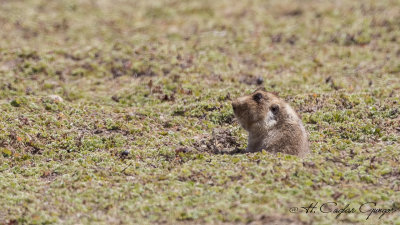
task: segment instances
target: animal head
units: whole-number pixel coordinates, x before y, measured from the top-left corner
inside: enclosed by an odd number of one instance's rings
[[[265,89],[257,89],[256,91],[249,95],[237,98],[238,99],[233,100],[232,105],[235,116],[240,124],[245,130],[249,131],[255,129],[269,129],[277,125],[279,121],[282,116],[282,111],[284,108],[284,101],[282,100],[275,94],[265,91]]]

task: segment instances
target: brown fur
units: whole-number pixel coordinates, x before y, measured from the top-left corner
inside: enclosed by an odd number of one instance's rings
[[[302,157],[309,153],[309,145],[307,135],[301,120],[295,111],[290,106],[290,105],[276,95],[262,90],[258,89],[250,95],[237,98],[232,103],[235,115],[242,127],[249,132],[248,145],[246,152],[255,152],[260,151],[263,149],[270,152],[280,152],[295,155]]]

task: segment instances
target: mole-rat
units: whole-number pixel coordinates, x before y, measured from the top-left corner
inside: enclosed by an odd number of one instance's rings
[[[306,155],[310,152],[308,140],[308,136],[301,120],[297,114],[289,104],[275,94],[268,92],[264,89],[257,89],[256,91],[249,95],[237,98],[232,103],[235,116],[242,127],[249,133],[248,142],[248,146],[245,152],[256,152],[264,149],[269,152],[280,152],[288,154],[295,155],[302,157]]]

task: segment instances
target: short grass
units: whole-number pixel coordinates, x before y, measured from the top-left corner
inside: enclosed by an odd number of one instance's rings
[[[347,204],[357,209],[360,204],[372,201],[380,208],[400,207],[400,2],[396,0],[367,1],[269,0],[234,1],[230,0],[159,0],[147,1],[109,0],[11,1],[1,0],[0,8],[0,224],[237,224],[400,224],[400,211],[378,219],[380,214],[374,214],[366,221],[367,214],[353,213],[341,215],[303,212],[290,213],[289,208],[306,206],[314,202],[337,201],[339,209]],[[300,113],[310,136],[312,154],[306,159],[263,152],[251,154],[216,154],[207,148],[220,131],[236,145],[246,147],[246,134],[234,120],[229,100],[252,91],[258,86],[279,93]],[[51,95],[61,96],[65,101],[55,100]]]

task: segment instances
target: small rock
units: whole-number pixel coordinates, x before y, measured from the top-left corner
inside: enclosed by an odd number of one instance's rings
[[[330,83],[332,79],[332,78],[333,77],[329,76],[325,79],[325,83]]]
[[[316,167],[315,163],[311,162],[303,162],[303,166],[311,168],[316,168]]]
[[[256,81],[257,85],[261,85],[264,81],[262,77],[258,77]]]
[[[119,97],[115,95],[114,94],[111,98],[113,101],[118,102],[120,101],[120,97]]]
[[[59,97],[61,96],[55,95],[49,95],[48,97],[52,100],[56,102],[63,102],[63,98]]]
[[[30,95],[34,93],[33,92],[32,88],[28,87],[27,87],[25,91],[26,95]]]
[[[184,147],[180,147],[180,148],[175,149],[175,153],[178,154],[182,152],[183,153],[184,153],[188,152],[188,148]]]
[[[338,192],[334,192],[336,193],[332,194],[332,198],[335,200],[336,200],[344,194],[342,193]]]
[[[95,131],[94,129],[94,134],[99,134],[103,132],[101,129],[96,129]]]
[[[127,150],[125,150],[120,153],[121,155],[121,157],[127,157],[128,156],[130,152]]]
[[[271,36],[271,39],[272,43],[280,43],[282,40],[282,33],[281,33]]]

